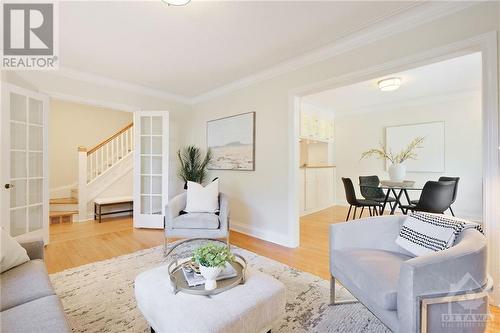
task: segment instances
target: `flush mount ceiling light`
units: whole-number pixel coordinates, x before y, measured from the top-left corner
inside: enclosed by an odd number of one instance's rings
[[[402,80],[398,77],[394,77],[390,78],[384,79],[378,82],[378,86],[381,91],[393,91],[398,89],[401,85]]]
[[[163,2],[169,5],[174,6],[184,6],[188,4],[191,0],[160,0]]]

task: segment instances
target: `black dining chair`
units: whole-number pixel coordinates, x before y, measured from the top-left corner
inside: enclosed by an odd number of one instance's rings
[[[380,203],[374,201],[363,199],[357,199],[354,187],[351,179],[342,177],[342,179],[344,186],[347,200],[350,205],[348,213],[346,219],[348,222],[352,207],[355,206],[352,220],[356,219],[357,208],[361,206],[361,211],[359,217],[361,218],[365,207],[368,207],[370,215],[371,217],[374,214],[378,215],[377,208],[381,207]],[[373,208],[373,213],[372,211]]]
[[[455,201],[457,196],[458,190],[458,186],[460,178],[461,177],[454,177],[443,176],[439,177],[438,181],[452,181],[455,183],[453,197],[452,202],[451,204],[453,204]],[[454,212],[450,204],[449,209],[453,217],[454,216],[455,216]],[[411,204],[415,205],[417,204],[419,200],[413,200],[412,199]]]
[[[428,181],[424,186],[421,193],[420,198],[416,204],[404,205],[400,206],[405,215],[409,210],[413,212],[418,211],[433,213],[443,214],[446,210],[450,208],[453,198],[455,183],[454,181]]]
[[[365,199],[377,202],[383,204],[385,200],[386,195],[382,189],[378,187],[380,183],[379,177],[376,175],[372,175],[370,176],[359,176],[359,180],[360,190],[361,194]],[[392,210],[393,205],[396,201],[396,199],[390,196],[386,199],[388,204]],[[380,213],[384,213],[381,210]]]

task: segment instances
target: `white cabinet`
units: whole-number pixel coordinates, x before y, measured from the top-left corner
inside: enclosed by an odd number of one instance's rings
[[[335,167],[307,167],[300,169],[300,180],[301,186],[299,186],[300,192],[299,191],[300,199],[300,211],[301,215],[305,215],[327,208],[335,204]]]
[[[329,141],[333,141],[334,137],[334,120],[325,118],[303,112],[301,113],[300,134],[301,138],[318,141],[328,142]]]

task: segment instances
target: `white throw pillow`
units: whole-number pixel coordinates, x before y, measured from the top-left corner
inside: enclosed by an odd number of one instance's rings
[[[1,253],[0,251],[1,259],[0,265],[1,273],[26,262],[30,260],[25,249],[13,238],[2,228],[0,228],[1,240]]]
[[[187,199],[185,211],[189,213],[215,213],[219,211],[219,203],[218,199],[219,195],[219,180],[217,179],[203,187],[202,185],[195,182],[188,181],[187,190]]]

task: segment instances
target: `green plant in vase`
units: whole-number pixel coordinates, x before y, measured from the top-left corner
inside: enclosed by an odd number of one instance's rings
[[[234,261],[234,256],[227,245],[218,245],[211,243],[209,243],[194,250],[192,260],[199,265],[200,272],[205,279],[205,290],[212,290],[216,288],[217,284],[216,279],[217,277],[228,262]]]
[[[405,149],[401,150],[398,154],[394,154],[390,149],[388,151],[381,143],[379,148],[373,148],[366,151],[361,154],[361,159],[372,157],[376,157],[376,158],[390,161],[392,163],[389,167],[389,176],[391,180],[396,181],[403,181],[406,174],[406,168],[403,163],[408,160],[413,159],[413,160],[417,159],[418,155],[416,149],[423,148],[422,144],[424,141],[424,137],[417,137],[411,141]]]

